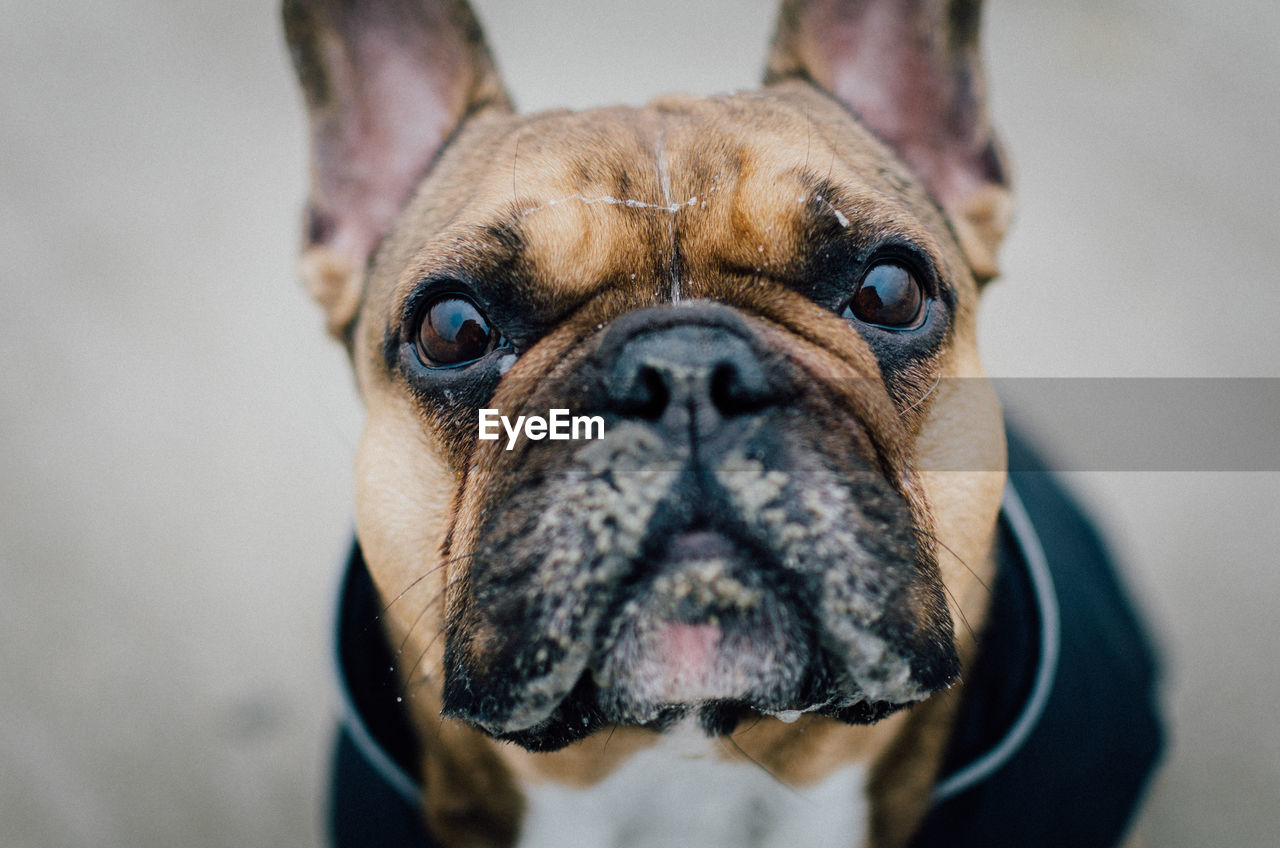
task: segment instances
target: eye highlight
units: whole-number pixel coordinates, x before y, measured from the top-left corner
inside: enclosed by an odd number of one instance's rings
[[[419,314],[415,342],[416,351],[423,364],[432,367],[449,367],[463,365],[479,359],[497,347],[500,337],[473,301],[461,295],[449,294],[437,298],[426,305]]]
[[[852,299],[842,314],[844,318],[853,318],[866,323],[894,329],[909,329],[918,326],[923,320],[926,299],[924,288],[913,273],[906,266],[890,261],[878,263],[869,269],[863,277]]]

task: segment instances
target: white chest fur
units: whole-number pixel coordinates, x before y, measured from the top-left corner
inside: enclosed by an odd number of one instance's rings
[[[864,842],[868,806],[864,796],[865,766],[853,765],[843,768],[816,785],[795,789],[784,786],[751,762],[724,760],[720,747],[724,742],[709,739],[696,730],[681,728],[666,734],[659,745],[638,753],[600,784],[581,790],[548,783],[526,787],[527,809],[518,848],[781,848],[855,848]]]

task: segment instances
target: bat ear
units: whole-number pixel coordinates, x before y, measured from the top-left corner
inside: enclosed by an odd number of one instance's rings
[[[975,276],[982,282],[997,274],[996,251],[1013,212],[1005,160],[988,118],[979,46],[980,0],[783,0],[766,74],[766,83],[802,78],[833,95],[854,113],[910,167],[951,218]]]
[[[388,233],[444,142],[466,117],[486,108],[511,109],[474,13],[463,0],[283,0],[284,27],[294,67],[305,96],[310,126],[312,179],[301,270],[310,292],[326,310],[330,332],[344,339],[357,310],[369,256]]]

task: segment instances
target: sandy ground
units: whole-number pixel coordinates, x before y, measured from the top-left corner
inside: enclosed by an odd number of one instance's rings
[[[0,312],[0,803],[0,843],[7,847],[316,845],[332,704],[327,662],[327,614],[350,519],[350,460],[360,423],[342,355],[323,338],[320,315],[301,291],[292,267],[304,181],[302,122],[272,4],[263,0],[51,0],[42,4],[1,0],[0,18],[0,264],[5,302]],[[1280,257],[1280,6],[1263,0],[1030,3],[996,0],[989,9],[988,36],[995,114],[1016,163],[1022,214],[1005,253],[1006,275],[985,304],[983,341],[990,371],[1005,376],[1280,377],[1276,268]],[[1151,846],[1273,846],[1280,827],[1280,734],[1275,731],[1280,473],[1072,473],[1068,481],[1091,500],[1129,566],[1136,592],[1164,635],[1172,669],[1167,694],[1177,740],[1143,821]],[[478,4],[514,94],[525,108],[639,101],[666,90],[720,91],[753,85],[773,11],[765,0],[626,2],[484,0]]]

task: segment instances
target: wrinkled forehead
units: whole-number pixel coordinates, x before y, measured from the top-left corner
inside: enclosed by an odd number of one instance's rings
[[[579,113],[554,113],[496,123],[485,132],[462,133],[412,205],[391,252],[398,279],[391,286],[404,290],[443,265],[500,269],[527,288],[542,289],[560,301],[621,284],[649,285],[658,299],[679,295],[680,281],[728,270],[783,280],[803,266],[815,251],[834,241],[873,244],[891,240],[910,241],[945,267],[954,258],[933,234],[945,231],[936,208],[892,155],[835,103],[820,94],[763,92],[704,99],[670,96],[641,109],[605,109]]]

